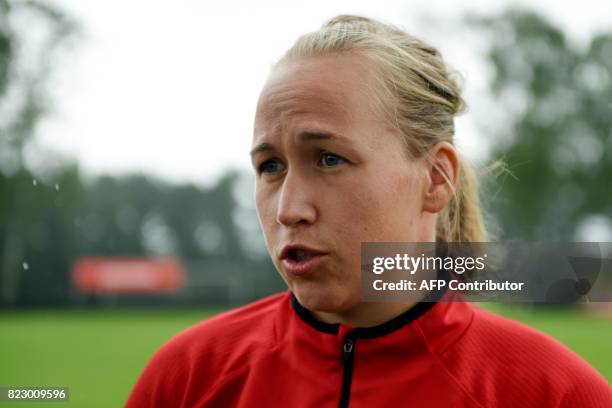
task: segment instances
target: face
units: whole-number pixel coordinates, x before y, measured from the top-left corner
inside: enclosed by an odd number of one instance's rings
[[[410,159],[396,129],[384,122],[372,103],[372,73],[363,57],[355,55],[331,55],[305,58],[283,63],[273,71],[260,96],[255,119],[252,160],[256,174],[256,206],[270,255],[275,266],[302,305],[313,311],[337,313],[347,311],[360,304],[361,280],[360,263],[362,242],[413,242],[432,241],[433,225],[423,207],[428,168],[422,159]]]

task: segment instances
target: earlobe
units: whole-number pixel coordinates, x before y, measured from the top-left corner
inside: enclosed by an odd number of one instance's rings
[[[429,155],[427,162],[428,168],[428,185],[425,192],[425,197],[423,205],[423,210],[431,213],[437,213],[443,210],[448,204],[454,195],[459,173],[459,157],[454,147],[449,142],[440,142],[431,149]]]

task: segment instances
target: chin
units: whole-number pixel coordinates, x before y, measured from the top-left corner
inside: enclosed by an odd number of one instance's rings
[[[359,303],[359,296],[351,293],[345,290],[328,290],[312,287],[305,287],[298,285],[291,288],[300,304],[307,309],[313,312],[332,313],[341,313],[351,309]]]

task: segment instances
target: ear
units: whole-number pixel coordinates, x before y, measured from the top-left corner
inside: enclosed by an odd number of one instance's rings
[[[454,196],[455,188],[458,183],[459,173],[459,156],[453,145],[447,142],[443,141],[431,148],[427,156],[426,164],[428,173],[427,182],[423,204],[423,211],[433,213],[437,213],[443,210]]]

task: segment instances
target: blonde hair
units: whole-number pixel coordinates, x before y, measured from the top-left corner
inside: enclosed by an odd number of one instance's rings
[[[339,15],[326,22],[319,30],[300,36],[279,62],[306,57],[346,52],[358,53],[369,59],[379,74],[378,99],[383,105],[382,110],[389,120],[400,132],[409,153],[414,157],[421,157],[440,141],[454,142],[454,116],[463,111],[465,105],[461,97],[459,87],[453,79],[439,52],[435,48],[397,28],[366,17],[349,15]],[[460,173],[454,195],[449,204],[439,215],[436,230],[436,240],[443,242],[485,242],[488,237],[479,203],[478,182],[475,172],[469,163],[460,157]]]

